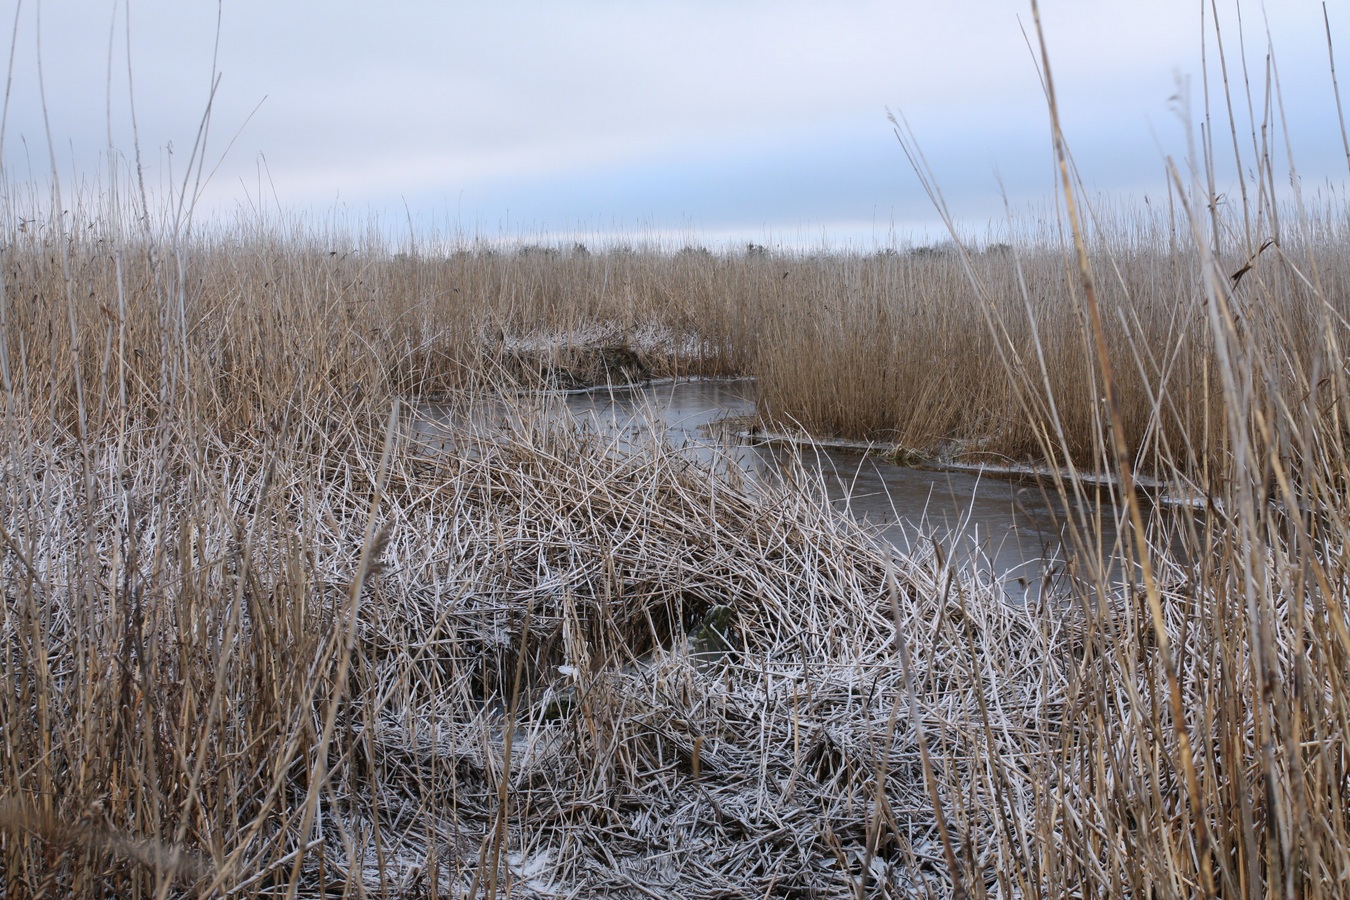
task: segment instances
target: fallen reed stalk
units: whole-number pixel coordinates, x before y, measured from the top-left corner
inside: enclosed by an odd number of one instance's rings
[[[5,895],[314,892],[336,883],[406,894],[490,886],[499,893],[804,893],[1065,894],[1091,884],[1112,895],[1188,892],[1206,851],[1224,892],[1277,880],[1306,891],[1336,869],[1347,831],[1340,781],[1350,628],[1341,591],[1345,466],[1338,321],[1325,303],[1320,352],[1300,357],[1276,311],[1301,269],[1267,249],[1231,287],[1214,261],[1206,282],[1240,294],[1245,320],[1205,339],[1238,346],[1257,401],[1192,409],[1208,428],[1150,446],[1211,500],[1176,542],[1151,543],[1165,641],[1084,536],[1071,566],[1082,591],[1071,608],[1010,606],[995,588],[949,568],[936,551],[897,562],[822,500],[808,471],[781,485],[752,485],[693,463],[651,438],[635,445],[589,432],[511,395],[522,382],[505,337],[486,349],[479,324],[438,326],[438,308],[397,299],[423,282],[413,261],[378,260],[367,269],[406,273],[383,284],[390,301],[349,315],[350,283],[323,275],[328,257],[300,253],[231,261],[237,303],[192,295],[186,353],[164,338],[169,276],[127,246],[119,269],[90,258],[73,267],[92,289],[74,293],[79,342],[67,343],[40,303],[15,300],[66,291],[43,242],[7,244],[11,389],[6,398],[3,482],[4,686],[0,699]],[[1052,355],[1035,342],[1006,378],[1047,460],[1076,462],[1064,404],[1039,405]],[[441,395],[464,425],[434,452],[405,436],[382,466],[382,424],[400,393]],[[363,563],[373,488],[384,469],[382,564]],[[1179,789],[1175,736],[1182,727],[1194,744],[1198,802]],[[1162,691],[1161,647],[1174,647],[1183,722]],[[887,572],[898,578],[898,625],[914,660],[901,666]],[[1153,387],[1150,409],[1174,409],[1171,386]],[[1245,470],[1214,456],[1246,441]],[[1206,835],[1181,827],[1183,802]],[[728,646],[715,653],[696,636],[717,634]],[[1111,505],[1077,519],[1089,531]],[[1032,315],[1026,334],[1056,334]]]
[[[44,444],[41,480],[7,469],[6,526],[44,581],[7,553],[4,582],[21,590],[5,607],[4,785],[18,821],[66,821],[72,829],[11,829],[4,841],[7,896],[60,889],[151,893],[161,884],[253,893],[286,883],[304,893],[353,879],[380,891],[466,891],[499,840],[503,867],[482,880],[520,893],[645,888],[700,896],[765,889],[851,897],[855,877],[893,886],[946,883],[911,730],[889,726],[894,708],[924,720],[934,764],[958,783],[976,779],[988,738],[1027,753],[1026,705],[1055,708],[1064,683],[1052,646],[1059,625],[980,586],[940,590],[949,574],[928,557],[892,564],[871,537],[800,487],[751,487],[692,463],[656,439],[635,451],[527,409],[493,430],[464,430],[433,455],[409,446],[391,453],[380,518],[382,561],[364,564],[369,500],[379,471],[377,439],[340,444],[303,433],[324,423],[297,423],[283,445],[183,453],[154,445],[96,452],[97,482],[117,476],[128,492],[87,495],[78,460]],[[203,868],[187,870],[79,838],[73,824],[93,816],[107,834],[201,853]],[[1008,720],[979,735],[955,726],[973,715],[973,684],[1000,683]],[[905,702],[886,585],[889,571],[900,625],[916,634],[911,669],[923,708]],[[701,655],[685,636],[717,609],[728,649]],[[968,854],[996,822],[970,809],[958,813]],[[340,698],[330,744],[325,723],[329,697]],[[504,788],[512,811],[493,839]],[[868,833],[879,797],[886,829]],[[355,614],[350,655],[342,619]],[[997,878],[991,859],[968,864]]]
[[[489,250],[395,257],[340,233],[244,225],[170,239],[124,225],[121,209],[75,205],[70,217],[23,213],[12,189],[0,214],[0,586],[0,890],[6,896],[315,895],[332,889],[393,895],[838,896],[1337,896],[1350,842],[1345,736],[1350,727],[1349,477],[1345,210],[1277,205],[1272,148],[1259,146],[1242,219],[1225,219],[1207,181],[1213,148],[1194,154],[1193,179],[1175,165],[1169,214],[1092,209],[1072,231],[1081,265],[1071,265],[1046,222],[1029,223],[1009,246],[870,256]],[[1015,605],[977,575],[952,569],[936,544],[902,560],[827,503],[809,468],[759,480],[687,459],[651,432],[637,441],[584,429],[521,388],[672,374],[758,373],[764,416],[822,433],[880,436],[928,453],[1050,462],[1072,520],[1068,599]],[[1119,552],[1099,546],[1104,533],[1126,531],[1132,495],[1091,495],[1078,473],[1114,466],[1183,485],[1201,503],[1167,535],[1141,530]],[[392,409],[445,399],[450,430],[434,447]],[[1079,314],[1081,273],[1091,272],[1098,315]]]

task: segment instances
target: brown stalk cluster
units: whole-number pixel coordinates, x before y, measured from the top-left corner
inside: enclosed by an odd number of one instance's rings
[[[1217,150],[1207,142],[1175,166],[1168,212],[1084,207],[1045,70],[1068,217],[1020,223],[1009,243],[861,256],[478,247],[398,256],[339,232],[242,225],[182,234],[129,226],[125,209],[94,204],[54,218],[7,196],[0,233],[0,895],[25,896],[813,896],[1337,896],[1350,856],[1350,470],[1346,461],[1350,272],[1345,211],[1283,198],[1269,145],[1232,146],[1254,181],[1226,212],[1208,182]],[[576,427],[547,389],[687,375],[756,375],[765,422],[827,436],[877,438],[948,461],[1001,459],[1049,465],[1046,488],[1065,499],[1068,573],[1042,603],[1013,602],[978,573],[953,570],[937,543],[903,559],[829,504],[809,464],[758,479],[681,455],[654,428],[636,441]],[[1152,518],[1128,485],[1140,473],[1186,512]],[[417,420],[434,398],[443,412],[437,439]],[[1084,470],[1115,477],[1107,491],[1086,487]]]

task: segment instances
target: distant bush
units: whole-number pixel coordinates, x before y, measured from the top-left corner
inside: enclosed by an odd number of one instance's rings
[[[937,258],[949,256],[953,254],[955,249],[953,245],[948,242],[944,242],[934,245],[927,245],[916,247],[909,251],[910,258]]]
[[[678,250],[675,256],[686,258],[698,258],[703,259],[713,257],[711,251],[702,246],[691,246],[687,245]]]

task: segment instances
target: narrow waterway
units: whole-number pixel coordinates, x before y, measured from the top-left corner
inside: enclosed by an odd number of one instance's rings
[[[745,433],[755,409],[755,386],[752,380],[697,380],[604,388],[562,395],[562,409],[580,424],[612,436],[617,442],[647,440],[652,430],[660,430],[674,447],[708,462],[737,465],[753,478],[766,478],[799,461],[806,472],[817,473],[831,501],[902,552],[937,548],[950,561],[1000,583],[1011,597],[1030,599],[1055,589],[1070,554],[1066,542],[1066,509],[1061,501],[1032,478],[998,473],[915,468],[895,464],[863,448],[845,448],[769,439]],[[430,438],[438,412],[433,406],[423,411],[431,425],[418,429]],[[1116,536],[1110,528],[1099,537],[1108,550]]]

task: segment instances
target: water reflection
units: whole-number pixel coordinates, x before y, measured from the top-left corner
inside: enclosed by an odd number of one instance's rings
[[[562,395],[555,411],[610,437],[617,446],[647,440],[653,428],[661,430],[670,444],[709,463],[735,465],[753,478],[765,478],[800,460],[809,472],[818,472],[831,500],[903,552],[928,551],[935,548],[955,564],[1002,584],[1011,596],[1032,598],[1053,587],[1065,566],[1065,510],[1059,499],[1034,481],[973,472],[925,470],[896,465],[861,449],[839,449],[738,437],[755,411],[754,383],[750,380],[701,380],[610,388]],[[1100,536],[1108,553],[1116,534],[1109,530]],[[424,438],[432,432],[423,426]]]

